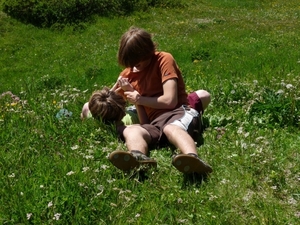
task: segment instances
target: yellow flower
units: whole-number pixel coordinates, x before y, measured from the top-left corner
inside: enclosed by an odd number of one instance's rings
[[[57,101],[53,100],[53,104],[56,104],[56,102]]]
[[[17,104],[17,102],[14,102],[9,105],[13,106],[16,106]]]

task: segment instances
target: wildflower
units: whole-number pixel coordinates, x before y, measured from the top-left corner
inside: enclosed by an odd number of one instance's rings
[[[286,87],[288,89],[293,88],[293,85],[291,84],[287,84]]]
[[[54,99],[53,102],[54,105],[57,103]]]
[[[69,172],[65,175],[69,176],[73,174],[75,174],[75,172],[71,171]]]
[[[178,198],[177,201],[178,204],[184,203],[183,202],[182,198]]]
[[[58,213],[54,214],[53,220],[59,220],[61,215],[61,213]]]
[[[83,173],[89,170],[91,168],[87,167],[83,167],[82,173],[83,171]]]
[[[211,201],[218,198],[216,195],[210,195],[209,200]]]
[[[14,102],[9,105],[13,106],[16,106],[17,104],[17,102]]]
[[[292,197],[291,196],[288,200],[288,204],[292,205],[296,205],[297,203],[297,201]]]
[[[242,134],[243,132],[243,127],[239,127],[237,132],[238,134]]]
[[[280,89],[280,90],[277,91],[276,94],[283,94],[284,92],[284,91]]]
[[[27,216],[27,220],[31,220],[30,219],[32,215],[32,213],[27,213],[26,216]]]
[[[74,146],[70,148],[73,150],[75,150],[79,148],[79,146],[78,145],[74,145]]]
[[[43,189],[44,187],[44,185],[40,185],[40,188]]]
[[[111,183],[115,181],[115,179],[110,179],[112,180],[107,180],[108,183]]]
[[[94,156],[90,155],[85,155],[85,158],[88,159],[94,159]]]
[[[78,182],[78,185],[81,187],[85,185],[84,183]]]
[[[241,148],[246,149],[248,148],[247,144],[245,142],[241,142]]]
[[[15,174],[13,173],[9,175],[8,176],[8,177],[13,178],[15,177]]]
[[[101,165],[101,169],[105,170],[110,167],[106,165]]]
[[[52,201],[51,200],[48,204],[48,208],[52,207],[53,205]]]
[[[219,183],[224,184],[225,184],[229,182],[229,180],[225,179],[224,179]]]
[[[20,195],[23,196],[25,194],[22,192],[20,192]]]
[[[140,214],[138,212],[135,216],[136,218],[140,217]]]

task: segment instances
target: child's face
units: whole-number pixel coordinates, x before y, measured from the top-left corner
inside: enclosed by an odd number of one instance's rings
[[[136,65],[134,67],[134,71],[139,72],[143,70],[150,64],[151,60],[151,58],[140,62]]]

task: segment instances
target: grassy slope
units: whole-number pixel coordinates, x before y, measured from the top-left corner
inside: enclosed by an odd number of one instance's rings
[[[58,223],[89,224],[253,224],[296,224],[299,219],[299,127],[278,127],[263,116],[250,119],[246,112],[255,99],[260,99],[266,87],[274,92],[280,89],[285,90],[287,99],[299,99],[299,56],[297,48],[299,44],[299,8],[296,1],[263,1],[259,3],[255,1],[235,1],[225,2],[215,1],[193,1],[188,8],[171,10],[159,9],[150,9],[148,13],[137,13],[129,17],[112,20],[101,18],[81,32],[73,32],[71,28],[62,32],[40,29],[20,23],[0,13],[0,92],[11,91],[27,102],[10,105],[11,99],[7,96],[1,99],[0,164],[0,222],[11,224],[32,222],[36,224],[46,223],[52,224],[54,213],[61,213]],[[206,183],[191,182],[187,184],[182,176],[170,164],[171,153],[166,149],[151,152],[159,163],[158,171],[148,171],[148,178],[142,183],[137,175],[131,179],[111,166],[105,158],[110,151],[125,147],[116,141],[114,133],[90,120],[82,124],[78,117],[82,104],[96,88],[113,83],[121,69],[116,62],[116,54],[120,35],[131,25],[140,26],[153,33],[159,49],[172,52],[182,70],[189,90],[204,88],[212,92],[213,100],[204,117],[211,122],[204,135],[205,144],[199,147],[199,154],[213,166],[214,172]],[[59,122],[55,117],[60,104],[73,112],[72,119]],[[289,91],[283,83],[295,86]],[[30,220],[26,218],[27,213],[32,213]],[[74,174],[66,175],[71,170]]]

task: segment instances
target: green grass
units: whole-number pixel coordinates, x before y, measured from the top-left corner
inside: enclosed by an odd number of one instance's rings
[[[10,91],[21,99],[17,102],[9,95],[1,96],[0,102],[0,224],[298,224],[300,213],[300,158],[299,154],[300,138],[300,93],[299,85],[300,63],[299,49],[300,41],[300,8],[297,0],[253,1],[236,1],[187,1],[187,9],[150,9],[145,13],[137,12],[128,17],[109,19],[101,17],[81,30],[75,30],[70,26],[61,31],[42,29],[20,23],[0,12],[0,94]],[[213,100],[204,116],[209,125],[204,134],[204,144],[198,148],[199,155],[213,166],[214,171],[208,179],[200,184],[199,180],[188,180],[171,166],[171,152],[169,148],[153,150],[151,156],[158,160],[158,169],[149,171],[145,174],[124,174],[112,166],[106,158],[111,151],[125,148],[111,128],[91,120],[82,122],[79,117],[82,105],[96,89],[113,84],[121,70],[116,61],[119,38],[132,24],[152,32],[160,50],[171,52],[182,70],[188,90],[205,89],[211,92]],[[72,112],[72,118],[57,120],[56,114],[62,106]]]

